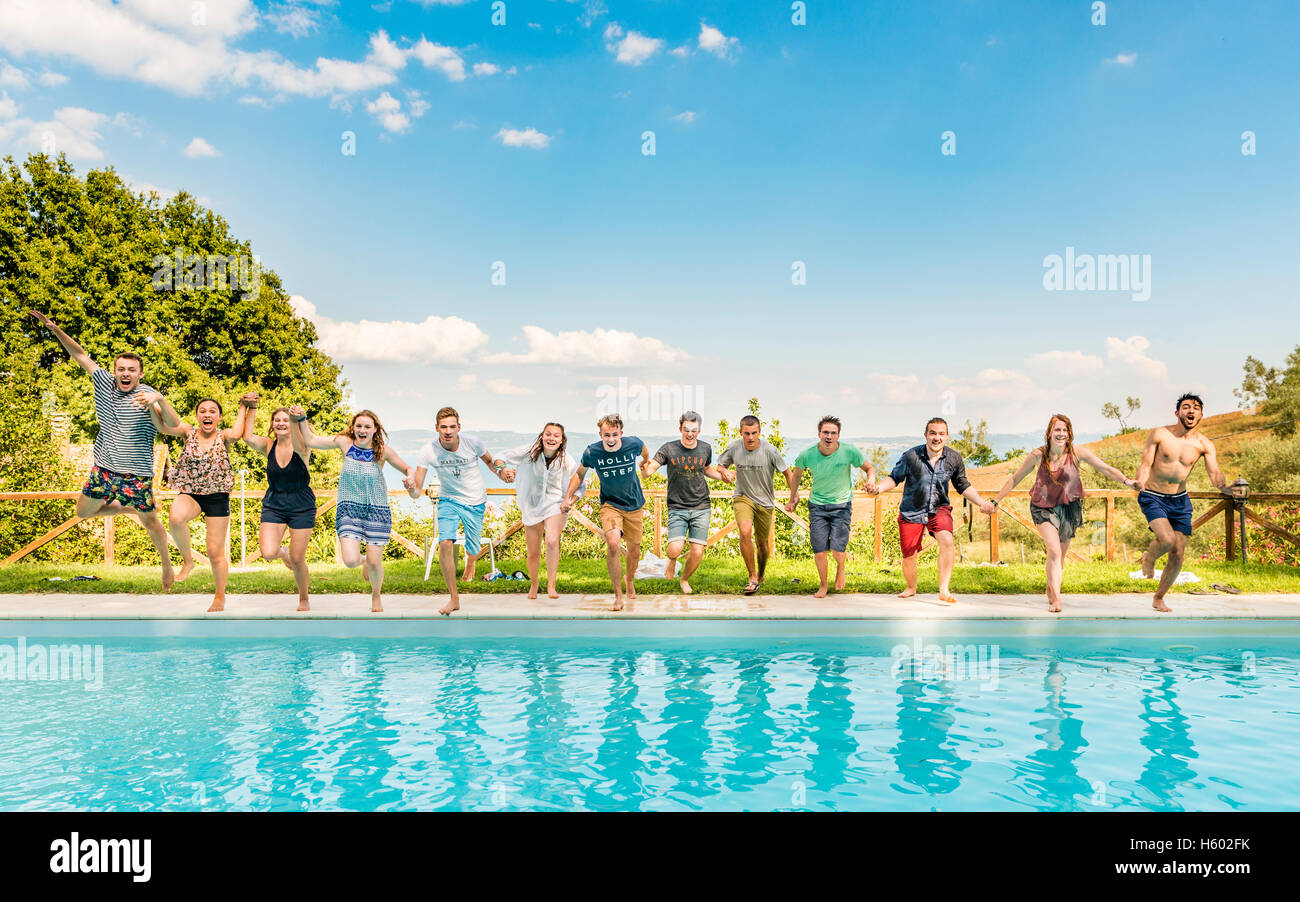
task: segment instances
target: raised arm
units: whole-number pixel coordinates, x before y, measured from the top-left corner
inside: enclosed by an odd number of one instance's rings
[[[252,393],[246,393],[240,400],[238,412],[233,426],[223,430],[223,438],[228,445],[243,438],[248,424],[255,416],[252,412],[257,406],[256,400],[257,396]]]
[[[312,429],[308,419],[304,418],[300,420],[295,420],[297,427],[301,432],[301,439],[304,446],[311,449],[327,450],[332,449],[344,449],[351,444],[351,439],[344,435],[324,436],[317,436]],[[295,443],[295,449],[299,447]]]
[[[1006,481],[994,497],[993,502],[999,503],[1031,472],[1038,467],[1042,456],[1042,449],[1034,449],[1026,457],[1022,464]],[[1081,458],[1084,449],[1079,449]]]
[[[53,322],[47,315],[39,311],[29,310],[30,314],[39,322],[51,331],[73,360],[78,363],[87,374],[91,374],[99,367],[82,347]]]
[[[191,428],[189,424],[182,422],[174,408],[166,398],[160,393],[139,393],[135,396],[139,403],[148,407],[150,415],[156,429],[165,434],[180,437],[187,437]]]
[[[300,424],[306,421],[306,413],[301,405],[292,405],[289,409],[289,414],[292,422],[289,434],[294,451],[298,454],[305,464],[310,462],[311,449],[306,443]]]
[[[255,434],[255,415],[251,414],[246,419],[244,425],[244,431],[241,437],[243,441],[255,450],[261,453],[269,453],[271,445],[270,440],[265,437]]]
[[[1114,481],[1132,488],[1137,487],[1137,480],[1128,477],[1120,470],[1105,463],[1091,450],[1084,448],[1076,448],[1077,457],[1086,463],[1099,473]]]

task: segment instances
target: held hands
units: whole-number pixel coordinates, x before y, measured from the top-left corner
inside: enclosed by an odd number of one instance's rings
[[[260,399],[258,393],[249,391],[242,396],[241,395],[240,404],[250,409],[256,409]]]
[[[1141,487],[1136,478],[1126,478],[1123,483],[1129,488],[1135,490],[1141,490]]]
[[[562,501],[561,506],[563,512],[567,513],[574,507],[574,500],[572,495],[566,494]]]
[[[997,506],[991,501],[985,501],[979,506],[981,511],[981,512],[988,516],[992,516]]]
[[[138,392],[132,396],[132,402],[139,408],[146,409],[162,400],[162,395],[157,392]]]
[[[729,485],[735,485],[735,475],[728,469],[723,468],[719,472],[719,479]]]
[[[416,482],[414,476],[414,471],[408,471],[403,481],[403,485],[409,493],[416,490]]]
[[[799,500],[797,494],[792,494],[792,495],[785,505],[786,512],[790,513],[794,513]]]
[[[507,483],[512,483],[516,480],[517,471],[513,468],[503,468],[499,474],[501,480]]]
[[[288,407],[288,412],[292,420],[297,421],[302,421],[307,418],[305,410],[301,405],[296,404]]]

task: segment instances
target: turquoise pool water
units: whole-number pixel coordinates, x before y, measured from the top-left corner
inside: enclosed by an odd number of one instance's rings
[[[892,640],[656,640],[48,639],[46,643],[99,642],[104,648],[102,688],[89,692],[81,681],[0,680],[0,809],[225,810],[388,809],[673,810],[1207,810],[1300,808],[1295,749],[1300,748],[1300,641],[1138,641],[965,637],[926,639],[940,649]]]

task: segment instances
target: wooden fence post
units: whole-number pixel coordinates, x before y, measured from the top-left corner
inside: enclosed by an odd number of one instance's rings
[[[1235,552],[1235,531],[1234,514],[1235,506],[1231,504],[1227,504],[1224,508],[1225,552],[1225,561],[1230,562],[1234,560]]]
[[[1107,495],[1105,513],[1105,558],[1107,562],[1113,561],[1114,555],[1115,525],[1115,499],[1113,495]]]
[[[1000,558],[999,537],[999,510],[995,507],[994,512],[990,518],[990,532],[989,536],[990,558],[990,562],[997,562]]]

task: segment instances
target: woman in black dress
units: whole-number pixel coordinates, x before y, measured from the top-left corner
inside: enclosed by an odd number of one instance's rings
[[[291,428],[291,408],[279,407],[272,413],[269,437],[254,435],[252,416],[246,418],[244,440],[252,447],[267,454],[267,489],[262,502],[260,533],[260,554],[267,561],[281,560],[292,570],[299,596],[298,611],[309,611],[309,572],[306,561],[306,554],[316,519],[316,499],[311,488],[308,467],[311,451],[304,442],[298,429]],[[282,544],[286,528],[291,536],[287,550]]]

